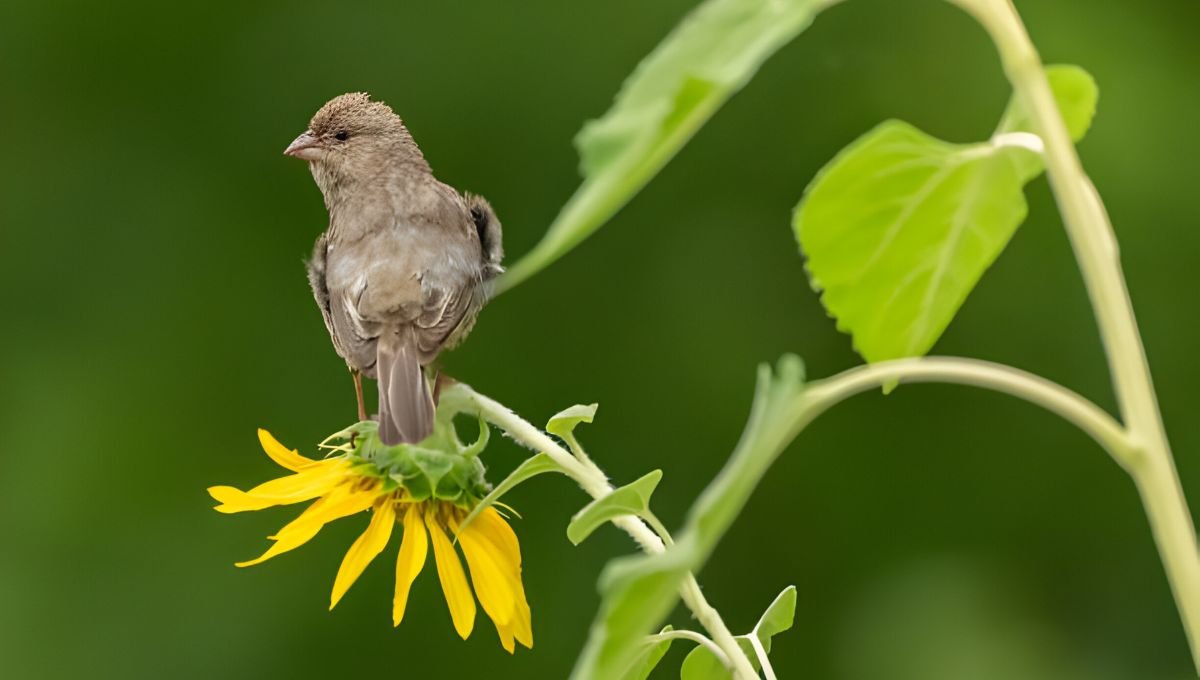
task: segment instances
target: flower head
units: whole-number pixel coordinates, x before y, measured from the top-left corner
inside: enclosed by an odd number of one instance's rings
[[[296,548],[311,540],[326,523],[370,510],[370,524],[347,551],[335,578],[329,606],[332,610],[373,559],[385,549],[397,524],[401,525],[402,537],[396,564],[393,624],[398,626],[403,618],[411,585],[424,566],[431,543],[436,567],[455,629],[464,640],[473,632],[477,598],[496,627],[503,647],[512,654],[516,641],[532,648],[531,617],[521,578],[521,557],[517,537],[502,515],[492,507],[485,508],[468,523],[463,523],[486,490],[482,466],[476,455],[487,438],[485,429],[478,444],[464,449],[454,434],[419,445],[382,446],[371,423],[362,423],[331,438],[350,439],[350,443],[326,446],[336,454],[321,460],[312,460],[282,446],[266,429],[257,431],[266,455],[292,473],[245,491],[226,486],[209,487],[208,493],[220,503],[215,510],[233,513],[316,500],[272,537],[273,544],[258,558],[237,563],[239,567],[255,565]],[[451,536],[455,538],[467,561],[470,585]]]

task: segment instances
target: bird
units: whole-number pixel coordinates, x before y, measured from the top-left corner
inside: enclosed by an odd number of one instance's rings
[[[337,354],[344,359],[353,375],[360,422],[366,420],[361,376],[378,380],[378,434],[385,446],[421,442],[433,432],[436,394],[429,381],[436,375],[431,366],[441,351],[454,348],[469,334],[490,293],[492,280],[503,271],[502,227],[490,203],[479,195],[461,192],[438,180],[405,124],[390,106],[361,91],[333,97],[316,112],[305,131],[286,147],[285,155],[305,160],[323,196],[329,220],[327,229],[317,238],[307,268],[308,280]]]

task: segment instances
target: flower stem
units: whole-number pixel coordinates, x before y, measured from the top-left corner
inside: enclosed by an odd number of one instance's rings
[[[497,426],[518,442],[535,451],[547,453],[586,493],[596,499],[606,496],[614,490],[601,470],[589,459],[578,459],[550,437],[503,405],[475,391],[465,384],[459,384],[458,388],[479,409],[479,413],[489,422]],[[715,608],[707,602],[694,576],[688,573],[680,590],[681,599],[710,635],[713,643],[721,650],[736,680],[757,680],[758,675]],[[643,551],[652,554],[662,553],[666,549],[663,540],[640,518],[628,515],[615,518],[613,523],[630,535]]]
[[[830,407],[856,394],[892,382],[908,383],[931,382],[971,385],[1009,394],[1041,406],[1074,424],[1098,442],[1122,465],[1129,469],[1135,460],[1135,450],[1121,426],[1107,413],[1080,395],[1041,377],[1010,367],[979,360],[949,357],[928,357],[896,360],[855,367],[837,375],[810,383],[798,397],[781,437],[790,440],[810,422]],[[614,491],[601,469],[589,458],[578,458],[543,432],[499,403],[460,383],[459,388],[486,420],[499,427],[515,440],[533,450],[546,453],[593,498],[600,498]],[[759,677],[718,613],[706,600],[694,576],[689,574],[681,587],[681,599],[711,636],[712,641],[723,653],[738,680]],[[613,523],[628,533],[646,553],[663,553],[666,532],[659,522],[653,531],[643,519],[631,515],[615,518]]]
[[[1038,55],[1011,0],[954,0],[982,24],[997,46],[1006,73],[1017,95],[1031,112],[1034,130],[1044,141],[1047,173],[1096,316],[1122,417],[1130,440],[1139,449],[1128,468],[1140,493],[1187,634],[1196,668],[1200,673],[1200,557],[1195,530],[1171,454],[1151,380],[1151,376],[1122,271],[1116,237],[1096,190],[1084,171],[1057,106]]]

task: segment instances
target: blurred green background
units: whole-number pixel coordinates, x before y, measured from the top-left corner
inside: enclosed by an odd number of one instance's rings
[[[277,474],[254,440],[259,425],[304,451],[354,418],[352,387],[311,300],[301,264],[327,217],[304,164],[279,155],[322,102],[343,91],[368,90],[402,114],[442,180],[489,196],[504,222],[510,263],[532,246],[578,182],[570,139],[583,121],[604,112],[624,77],[689,9],[690,0],[582,2],[118,3],[8,1],[0,9],[0,248],[5,317],[0,366],[0,674],[6,678],[566,677],[598,604],[594,582],[604,562],[633,545],[611,527],[572,549],[563,528],[586,498],[561,478],[541,478],[515,491],[536,646],[509,658],[484,620],[467,643],[455,636],[432,569],[419,579],[403,626],[389,626],[394,544],[332,613],[325,611],[337,564],[366,519],[341,521],[303,549],[253,569],[237,570],[295,510],[220,516],[203,489],[219,482],[247,486]],[[570,403],[599,401],[599,419],[580,434],[617,482],[662,467],[657,513],[674,527],[735,444],[748,409],[756,364],[795,351],[819,377],[859,362],[809,289],[789,227],[790,211],[813,173],[843,145],[882,119],[899,116],[944,139],[973,142],[989,134],[1009,94],[990,43],[966,15],[938,0],[854,0],[832,10],[777,56],[615,220],[572,254],[487,308],[470,342],[446,359],[447,370],[538,423]],[[861,396],[824,416],[784,454],[699,579],[734,630],[745,631],[784,585],[799,587],[797,622],[773,653],[780,676],[841,679],[1041,678],[1160,679],[1190,677],[1185,640],[1131,480],[1089,439],[1054,417],[1012,399],[959,387],[917,386]],[[1200,508],[1196,301],[1189,289],[1200,253],[1196,175],[1200,5],[1191,1],[1044,0],[1018,2],[1046,61],[1083,64],[1100,82],[1100,112],[1080,151],[1111,212],[1184,486]],[[935,350],[1002,361],[1049,376],[1112,408],[1101,346],[1044,178],[1030,185],[1030,217]],[[498,438],[486,456],[498,476],[524,454]],[[676,678],[680,644],[655,677]]]

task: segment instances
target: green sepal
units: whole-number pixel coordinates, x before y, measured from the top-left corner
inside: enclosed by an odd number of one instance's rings
[[[472,503],[487,492],[488,487],[484,478],[485,468],[478,457],[463,455],[439,482],[435,489],[434,496],[440,499],[461,503]]]
[[[490,440],[490,427],[482,415],[478,416],[479,435],[475,442],[461,449],[462,455],[472,458],[477,458],[486,448]]]
[[[568,538],[573,544],[578,545],[603,523],[620,516],[629,515],[640,515],[648,511],[650,498],[661,479],[663,474],[661,470],[654,470],[635,481],[591,502],[577,513],[572,519],[567,529]]]
[[[430,480],[423,475],[419,474],[415,474],[410,477],[399,477],[394,474],[391,478],[407,491],[412,500],[417,501],[422,501],[430,499],[433,495],[433,490]]]
[[[486,495],[489,489],[485,477],[485,468],[479,457],[489,441],[491,431],[481,418],[478,438],[467,446],[463,444],[454,425],[454,416],[459,410],[439,409],[433,432],[428,438],[416,444],[384,445],[379,437],[376,421],[363,421],[331,436],[325,442],[345,440],[331,445],[323,444],[326,448],[346,452],[362,474],[384,478],[390,483],[403,488],[412,500],[421,501],[432,498],[472,507],[476,500]]]
[[[408,457],[416,466],[432,488],[437,489],[441,481],[451,470],[456,463],[449,455],[445,455],[442,451],[415,446],[407,447]]]

